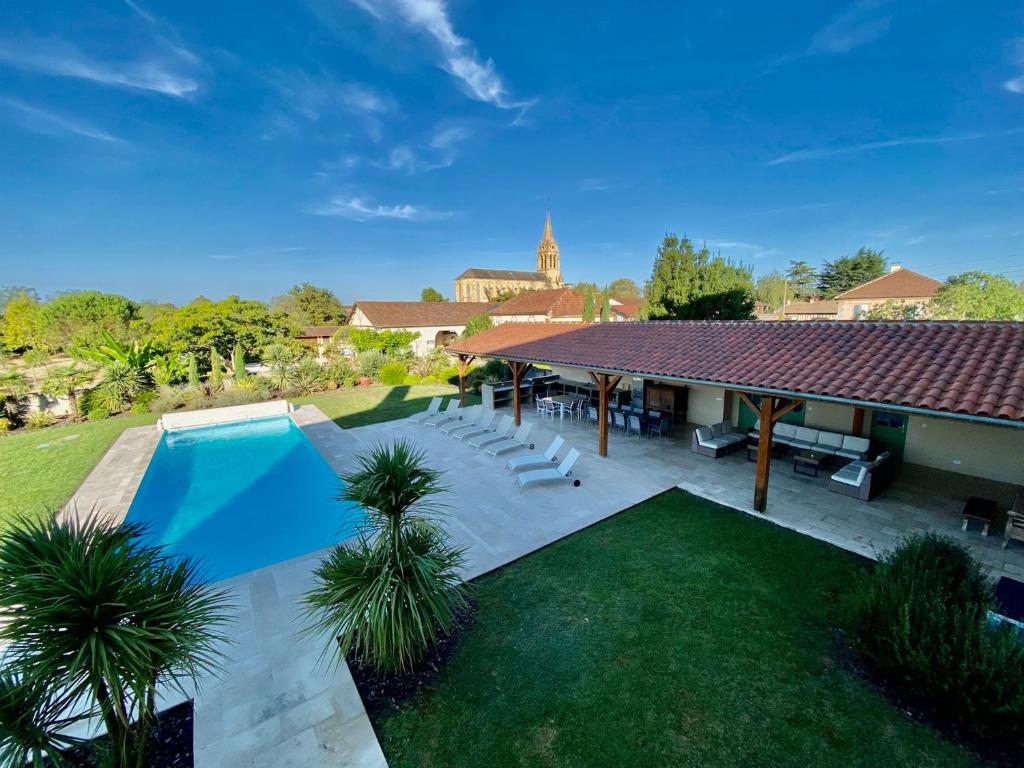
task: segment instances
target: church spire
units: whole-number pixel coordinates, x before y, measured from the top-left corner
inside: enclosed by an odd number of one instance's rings
[[[560,256],[558,244],[554,238],[549,207],[546,216],[542,238],[537,249],[537,271],[543,273],[551,286],[558,287],[562,286],[562,277],[560,271]]]

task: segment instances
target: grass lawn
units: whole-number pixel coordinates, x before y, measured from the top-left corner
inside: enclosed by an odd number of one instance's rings
[[[115,417],[98,422],[87,422],[32,431],[20,431],[0,436],[0,531],[19,515],[44,516],[65,503],[125,428],[154,423],[158,417],[154,414]],[[292,401],[315,404],[342,427],[352,427],[404,417],[425,408],[432,396],[457,394],[457,388],[445,385],[418,385],[394,387],[379,386],[331,391]]]
[[[904,715],[833,662],[831,629],[844,624],[846,594],[867,565],[835,547],[673,490],[477,580],[478,618],[440,678],[396,713],[374,715],[374,725],[391,768],[403,766],[609,766],[970,766],[972,756]]]

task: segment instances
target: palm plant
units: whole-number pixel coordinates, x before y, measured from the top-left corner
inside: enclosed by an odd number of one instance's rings
[[[466,589],[458,573],[464,561],[464,550],[453,547],[435,517],[440,508],[432,498],[445,489],[440,480],[442,472],[428,466],[423,453],[404,440],[390,446],[378,445],[357,459],[358,469],[341,477],[346,485],[338,498],[364,506],[368,522],[354,546],[337,545],[314,572],[315,586],[302,600],[309,624],[307,632],[337,639],[325,651],[326,656],[333,647],[337,664],[342,662],[350,649],[369,667],[385,673],[408,672],[441,635],[450,631],[458,614],[467,608]]]
[[[120,342],[106,330],[102,332],[105,343],[96,348],[85,351],[83,355],[100,363],[105,366],[117,363],[121,363],[142,370],[147,370],[154,365],[161,355],[151,340],[139,341],[134,341],[127,345]]]
[[[66,365],[55,366],[49,369],[43,382],[42,391],[46,394],[56,397],[63,396],[68,399],[73,417],[77,418],[78,414],[76,391],[92,383],[94,376],[94,371],[87,369],[79,368],[76,362]]]
[[[293,383],[295,367],[298,358],[294,350],[284,344],[274,343],[265,347],[263,355],[263,362],[270,370],[270,377],[273,384],[279,390],[287,389]]]
[[[114,362],[103,368],[97,393],[99,400],[110,412],[115,413],[125,409],[138,394],[150,386],[150,381],[145,372],[129,364],[121,362]]]
[[[22,522],[0,539],[0,644],[6,644],[0,702],[4,738],[0,742],[0,765],[23,765],[17,760],[25,754],[58,753],[68,745],[61,741],[56,729],[89,717],[100,717],[105,726],[115,767],[143,766],[148,734],[155,718],[155,696],[159,686],[169,686],[185,693],[185,683],[197,684],[200,674],[218,671],[221,654],[217,647],[225,641],[219,628],[228,620],[227,594],[203,584],[196,561],[172,558],[141,542],[142,527],[128,523],[112,527],[95,518],[93,522]]]
[[[324,370],[316,360],[310,357],[306,357],[299,361],[294,367],[291,374],[291,383],[294,388],[304,395],[319,391],[324,387],[326,380],[326,375]]]
[[[19,371],[12,369],[0,372],[0,397],[2,397],[2,408],[0,408],[0,418],[5,418],[15,425],[21,425],[24,416],[25,406],[22,398],[29,392],[29,385],[24,375]]]
[[[180,359],[177,355],[167,354],[159,357],[155,360],[152,369],[152,375],[156,384],[163,387],[170,386],[178,383],[185,379],[186,375],[186,369],[182,364]]]

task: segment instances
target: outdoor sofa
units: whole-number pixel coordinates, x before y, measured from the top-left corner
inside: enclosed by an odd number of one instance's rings
[[[807,427],[793,425],[779,422],[775,424],[772,433],[772,446],[780,446],[798,451],[809,450],[852,461],[865,461],[870,450],[870,440],[866,438]],[[752,442],[757,442],[759,438],[760,419],[749,432]]]
[[[699,427],[693,431],[691,447],[695,453],[716,458],[740,449],[747,444],[747,435],[741,432],[734,431],[730,422],[726,421],[711,425]]]
[[[862,500],[867,502],[882,489],[889,480],[891,469],[890,453],[887,451],[882,453],[872,461],[856,460],[849,463],[830,477],[828,487],[830,491]]]

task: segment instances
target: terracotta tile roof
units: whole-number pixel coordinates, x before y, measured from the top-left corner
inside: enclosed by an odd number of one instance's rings
[[[751,322],[650,322],[591,324],[504,324],[449,346],[449,351],[643,375],[672,378],[862,402],[905,406],[934,411],[1024,422],[1024,323],[996,322],[867,322],[847,323],[805,321]]]
[[[490,314],[499,316],[546,315],[553,318],[582,317],[584,297],[569,287],[521,292],[514,297],[498,305]]]
[[[463,325],[472,317],[487,313],[495,305],[484,302],[420,302],[398,301],[358,301],[353,305],[352,315],[358,307],[375,328],[403,328],[450,325],[454,326]]]
[[[611,306],[612,311],[616,312],[630,318],[637,318],[644,303],[644,299],[640,298],[625,298],[617,300],[620,304]]]
[[[795,315],[838,315],[838,305],[837,301],[823,300],[822,301],[804,302],[791,302],[786,305],[785,312],[786,316]]]
[[[901,268],[835,296],[837,300],[865,300],[911,298],[931,298],[944,283],[904,268]]]
[[[342,327],[338,325],[321,325],[317,326],[307,326],[301,331],[297,338],[303,339],[316,338],[325,338],[330,337]]]
[[[455,279],[470,278],[477,278],[503,280],[512,280],[537,281],[546,282],[547,278],[543,273],[539,272],[498,269],[474,268],[468,268]]]

